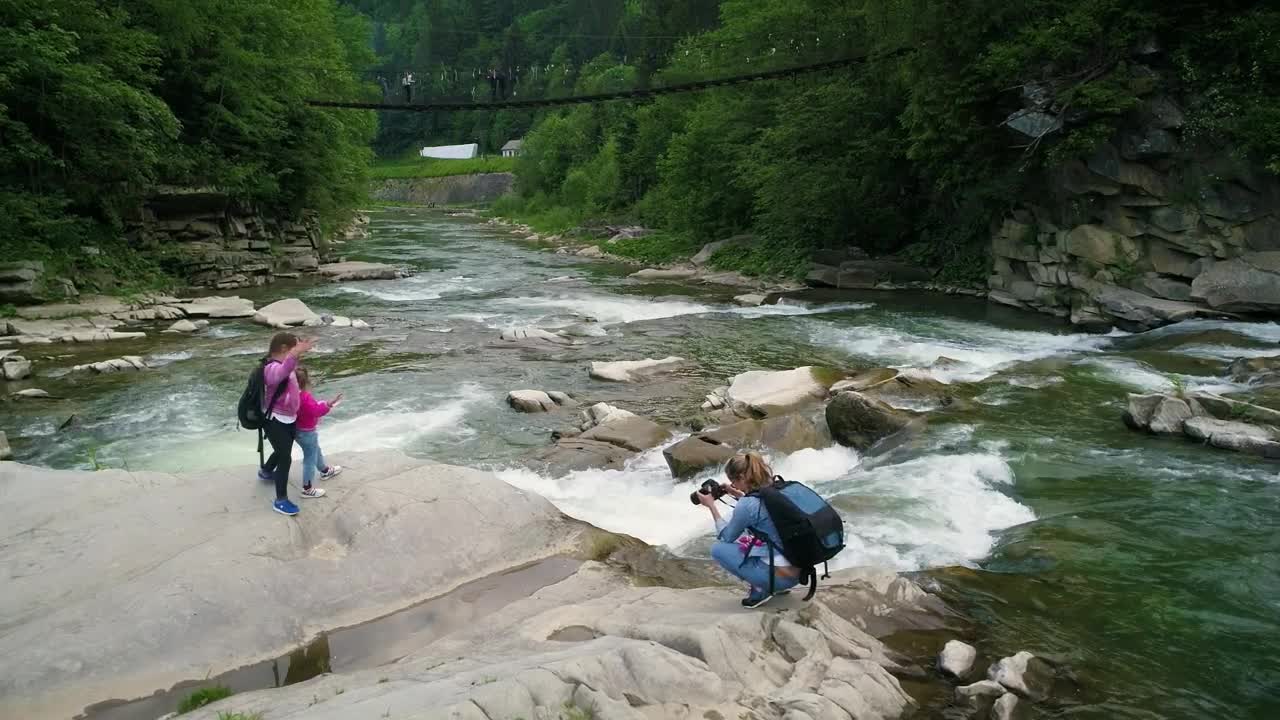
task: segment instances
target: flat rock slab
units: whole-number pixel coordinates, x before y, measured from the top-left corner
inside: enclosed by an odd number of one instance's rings
[[[697,275],[697,271],[692,269],[668,269],[646,268],[631,274],[629,277],[638,279],[655,280],[682,280],[691,278]]]
[[[619,419],[597,425],[582,433],[577,439],[606,442],[636,452],[657,446],[669,437],[669,431],[651,420],[637,416]]]
[[[317,273],[334,281],[354,281],[395,279],[405,277],[409,274],[399,267],[386,264],[358,261],[349,261],[322,265],[317,268]]]
[[[826,398],[828,385],[819,381],[815,368],[808,366],[785,371],[750,371],[734,377],[731,381],[727,393],[730,407],[741,416],[759,418],[790,413],[809,405],[815,404]]]
[[[891,672],[899,669],[878,639],[861,627],[873,625],[911,627],[908,618],[927,608],[931,598],[910,582],[878,570],[837,573],[810,604],[793,597],[777,598],[765,612],[742,612],[737,588],[680,589],[631,586],[627,579],[597,563],[586,563],[571,577],[422,648],[391,665],[358,672],[325,675],[303,684],[236,695],[183,717],[193,720],[216,720],[220,713],[260,714],[268,718],[315,718],[353,720],[410,717],[420,720],[592,717],[598,720],[639,720],[659,718],[850,718],[881,720],[902,717],[915,706]]]
[[[188,317],[224,319],[253,317],[256,312],[252,301],[235,296],[226,297],[218,296],[208,296],[173,305],[184,312]]]
[[[391,451],[337,456],[347,472],[326,485],[327,497],[304,504],[300,515],[291,519],[270,511],[273,488],[256,480],[253,466],[180,475],[114,470],[92,472],[47,470],[14,463],[0,464],[0,501],[6,508],[5,535],[23,540],[0,545],[0,567],[9,568],[0,605],[0,717],[73,717],[91,703],[113,698],[145,696],[183,680],[199,678],[290,652],[321,631],[374,619],[483,576],[571,550],[579,527],[542,498],[516,489],[486,472],[429,463]],[[50,493],[50,487],[75,487],[76,492]]]

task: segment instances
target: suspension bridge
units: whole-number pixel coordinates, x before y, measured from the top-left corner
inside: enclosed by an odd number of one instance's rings
[[[338,100],[312,99],[307,101],[307,105],[318,108],[415,112],[451,112],[458,111],[547,108],[625,100],[637,100],[666,95],[704,91],[709,89],[804,76],[865,64],[877,60],[899,56],[905,53],[905,49],[886,53],[858,56],[723,77],[607,92],[532,99],[495,99],[488,101],[443,102],[431,101],[420,103],[363,102]]]

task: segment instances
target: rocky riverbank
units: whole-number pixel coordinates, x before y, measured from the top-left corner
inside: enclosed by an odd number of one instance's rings
[[[253,480],[253,470],[192,474],[54,471],[5,462],[0,468],[12,534],[29,540],[0,547],[0,561],[18,569],[0,603],[8,630],[0,641],[0,711],[16,717],[67,717],[108,698],[135,697],[302,648],[318,633],[376,618],[481,577],[561,554],[591,559],[566,579],[420,646],[399,646],[406,654],[394,663],[362,671],[327,674],[281,689],[239,694],[194,713],[196,720],[237,712],[265,717],[438,718],[555,717],[573,707],[603,719],[690,716],[781,718],[904,718],[918,705],[898,680],[930,678],[929,658],[914,660],[888,649],[879,638],[906,630],[941,631],[951,614],[938,599],[894,572],[867,568],[836,573],[812,603],[782,597],[762,613],[738,608],[739,590],[706,573],[702,589],[690,589],[688,570],[629,560],[623,549],[635,546],[564,516],[545,500],[476,470],[438,465],[387,451],[340,457],[348,472],[326,485],[328,496],[289,521],[266,511],[272,489]],[[960,687],[955,704],[978,713],[1007,693],[1035,699],[1018,673],[992,667],[992,682]],[[962,683],[975,660],[962,667],[948,659],[933,684]],[[50,484],[80,488],[76,493],[48,493]]]
[[[514,186],[515,178],[512,173],[485,173],[483,174],[450,176],[433,178],[405,178],[374,181],[370,189],[370,198],[379,202],[402,203],[413,205],[436,206],[483,203],[490,202],[510,192]]]

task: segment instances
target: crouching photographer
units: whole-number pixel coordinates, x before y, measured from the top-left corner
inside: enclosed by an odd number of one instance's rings
[[[799,582],[800,572],[782,553],[782,539],[761,498],[754,493],[773,484],[774,475],[761,456],[754,452],[734,456],[725,467],[730,483],[718,485],[709,480],[690,498],[709,509],[716,525],[718,538],[711,550],[711,555],[726,571],[748,583],[751,591],[741,604],[748,608],[758,607],[769,601],[773,595],[787,592]],[[738,500],[727,522],[721,515],[716,504],[725,493]]]

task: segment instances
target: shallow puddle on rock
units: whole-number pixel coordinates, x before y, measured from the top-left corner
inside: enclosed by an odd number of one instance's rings
[[[183,698],[201,687],[224,686],[237,693],[295,684],[329,672],[357,671],[390,663],[548,586],[564,580],[576,571],[582,561],[567,557],[554,557],[463,585],[453,591],[375,620],[321,634],[309,644],[280,657],[239,668],[208,679],[185,681],[149,697],[129,701],[109,700],[89,706],[76,720],[153,720],[175,710]]]

